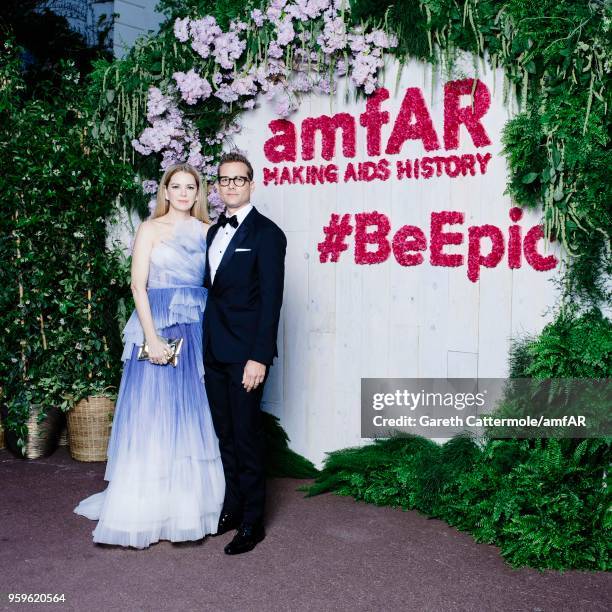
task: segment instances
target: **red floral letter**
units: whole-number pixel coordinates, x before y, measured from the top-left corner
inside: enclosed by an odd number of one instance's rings
[[[398,154],[404,142],[409,139],[421,139],[427,152],[441,148],[431,118],[420,88],[407,88],[403,101],[386,148],[386,154]],[[416,121],[413,123],[409,122],[414,114]]]
[[[504,240],[502,231],[494,225],[487,224],[482,226],[472,226],[468,228],[469,241],[468,244],[468,277],[470,281],[477,282],[479,278],[480,268],[482,266],[493,268],[501,261],[504,253]],[[492,248],[490,253],[484,257],[481,253],[481,237],[491,238]]]
[[[557,266],[558,260],[553,254],[546,257],[542,256],[537,250],[537,244],[538,240],[544,237],[543,229],[542,225],[538,225],[531,228],[527,233],[524,240],[524,254],[527,261],[536,271],[547,271]]]
[[[269,139],[264,144],[264,153],[267,159],[273,163],[279,163],[285,161],[296,161],[296,133],[294,124],[290,121],[281,119],[271,121],[268,126],[275,135]]]
[[[279,172],[278,167],[269,168],[263,167],[264,185],[267,185],[273,182],[276,186],[278,183],[278,176]]]
[[[360,125],[366,127],[367,135],[367,154],[370,156],[376,156],[380,155],[381,138],[381,126],[389,122],[389,112],[379,110],[380,104],[385,100],[389,98],[389,91],[384,88],[379,88],[367,99],[366,106],[366,111],[360,115]]]
[[[356,227],[355,240],[355,263],[360,264],[371,264],[383,262],[388,258],[391,250],[387,236],[390,230],[390,223],[388,217],[384,214],[374,211],[370,213],[361,213],[355,214]],[[367,244],[373,244],[378,245],[378,249],[372,253],[367,250]],[[378,227],[375,231],[369,233],[366,231],[367,227],[372,225]]]
[[[446,224],[459,224],[464,222],[464,213],[457,211],[431,212],[430,263],[435,266],[457,267],[463,265],[463,255],[459,254],[443,254],[442,250],[445,244],[453,244],[457,245],[463,243],[463,235],[459,232],[443,232],[442,227]]]
[[[308,118],[303,121],[301,130],[302,146],[302,159],[307,160],[313,159],[314,155],[314,143],[316,130],[320,130],[322,135],[322,157],[327,160],[331,160],[335,153],[336,130],[341,127],[342,131],[343,155],[346,157],[355,157],[355,120],[353,116],[348,113],[339,113],[331,117],[323,115],[317,118]]]
[[[459,99],[461,95],[472,94],[474,79],[466,79],[462,80],[446,82],[444,97],[444,143],[447,150],[459,148],[459,127],[462,122],[469,132],[476,147],[481,147],[492,144],[480,120],[488,110],[490,103],[490,96],[489,91],[485,84],[477,79],[474,94],[473,107],[459,107]]]
[[[521,267],[521,227],[517,225],[514,225],[509,228],[508,255],[508,264],[510,269],[517,269]],[[523,211],[518,207],[514,207],[509,210],[509,215],[512,221],[516,223],[523,217]]]
[[[392,246],[394,255],[399,264],[403,266],[413,266],[421,264],[424,258],[420,253],[410,253],[410,251],[424,251],[427,247],[426,237],[420,228],[410,225],[403,225],[396,233],[393,239]]]

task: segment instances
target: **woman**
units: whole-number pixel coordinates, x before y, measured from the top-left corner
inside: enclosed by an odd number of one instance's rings
[[[93,534],[94,542],[144,548],[161,539],[173,541],[197,540],[216,532],[225,489],[222,464],[203,382],[202,325],[207,290],[203,286],[206,250],[206,234],[210,222],[206,211],[204,190],[199,172],[187,163],[167,168],[159,187],[157,205],[151,218],[139,226],[132,254],[131,285],[136,307],[124,330],[124,366],[109,444],[105,478],[109,483],[107,489],[82,501],[73,511],[98,522]],[[176,367],[168,362],[169,348],[165,340],[183,338],[183,343]],[[150,359],[137,361],[138,348],[146,340]]]

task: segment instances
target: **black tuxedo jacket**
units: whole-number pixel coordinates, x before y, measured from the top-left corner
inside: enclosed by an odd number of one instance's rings
[[[238,227],[223,256],[212,283],[208,253],[219,226],[214,224],[207,233],[207,249],[204,285],[208,290],[204,321],[204,355],[207,347],[217,361],[229,363],[244,362],[251,359],[270,366],[278,354],[276,341],[283,295],[284,277],[284,264],[287,242],[285,235],[276,224],[253,208]]]

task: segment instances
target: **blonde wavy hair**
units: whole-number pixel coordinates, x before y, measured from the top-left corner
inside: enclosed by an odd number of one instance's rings
[[[178,172],[184,172],[193,176],[196,182],[197,188],[197,192],[196,199],[190,211],[190,215],[208,224],[211,223],[207,207],[208,185],[203,180],[198,170],[190,164],[185,163],[170,165],[164,173],[158,188],[155,208],[150,219],[161,217],[167,213],[170,205],[165,195],[165,190],[168,186],[172,176]]]

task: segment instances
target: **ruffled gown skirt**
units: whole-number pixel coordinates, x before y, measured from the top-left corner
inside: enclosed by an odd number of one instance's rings
[[[109,482],[107,489],[82,501],[73,511],[98,522],[93,532],[94,542],[144,548],[159,540],[181,541],[196,540],[216,531],[224,496],[225,484],[217,439],[213,426],[203,380],[202,345],[202,309],[192,304],[191,322],[172,323],[172,312],[168,300],[176,301],[176,291],[159,289],[148,292],[152,311],[169,313],[166,326],[158,329],[159,334],[168,338],[183,337],[184,341],[177,367],[156,365],[136,359],[139,338],[130,337],[128,324],[125,360],[108,449],[108,461],[104,478]],[[173,311],[187,308],[183,298]],[[173,319],[186,319],[184,314]]]

